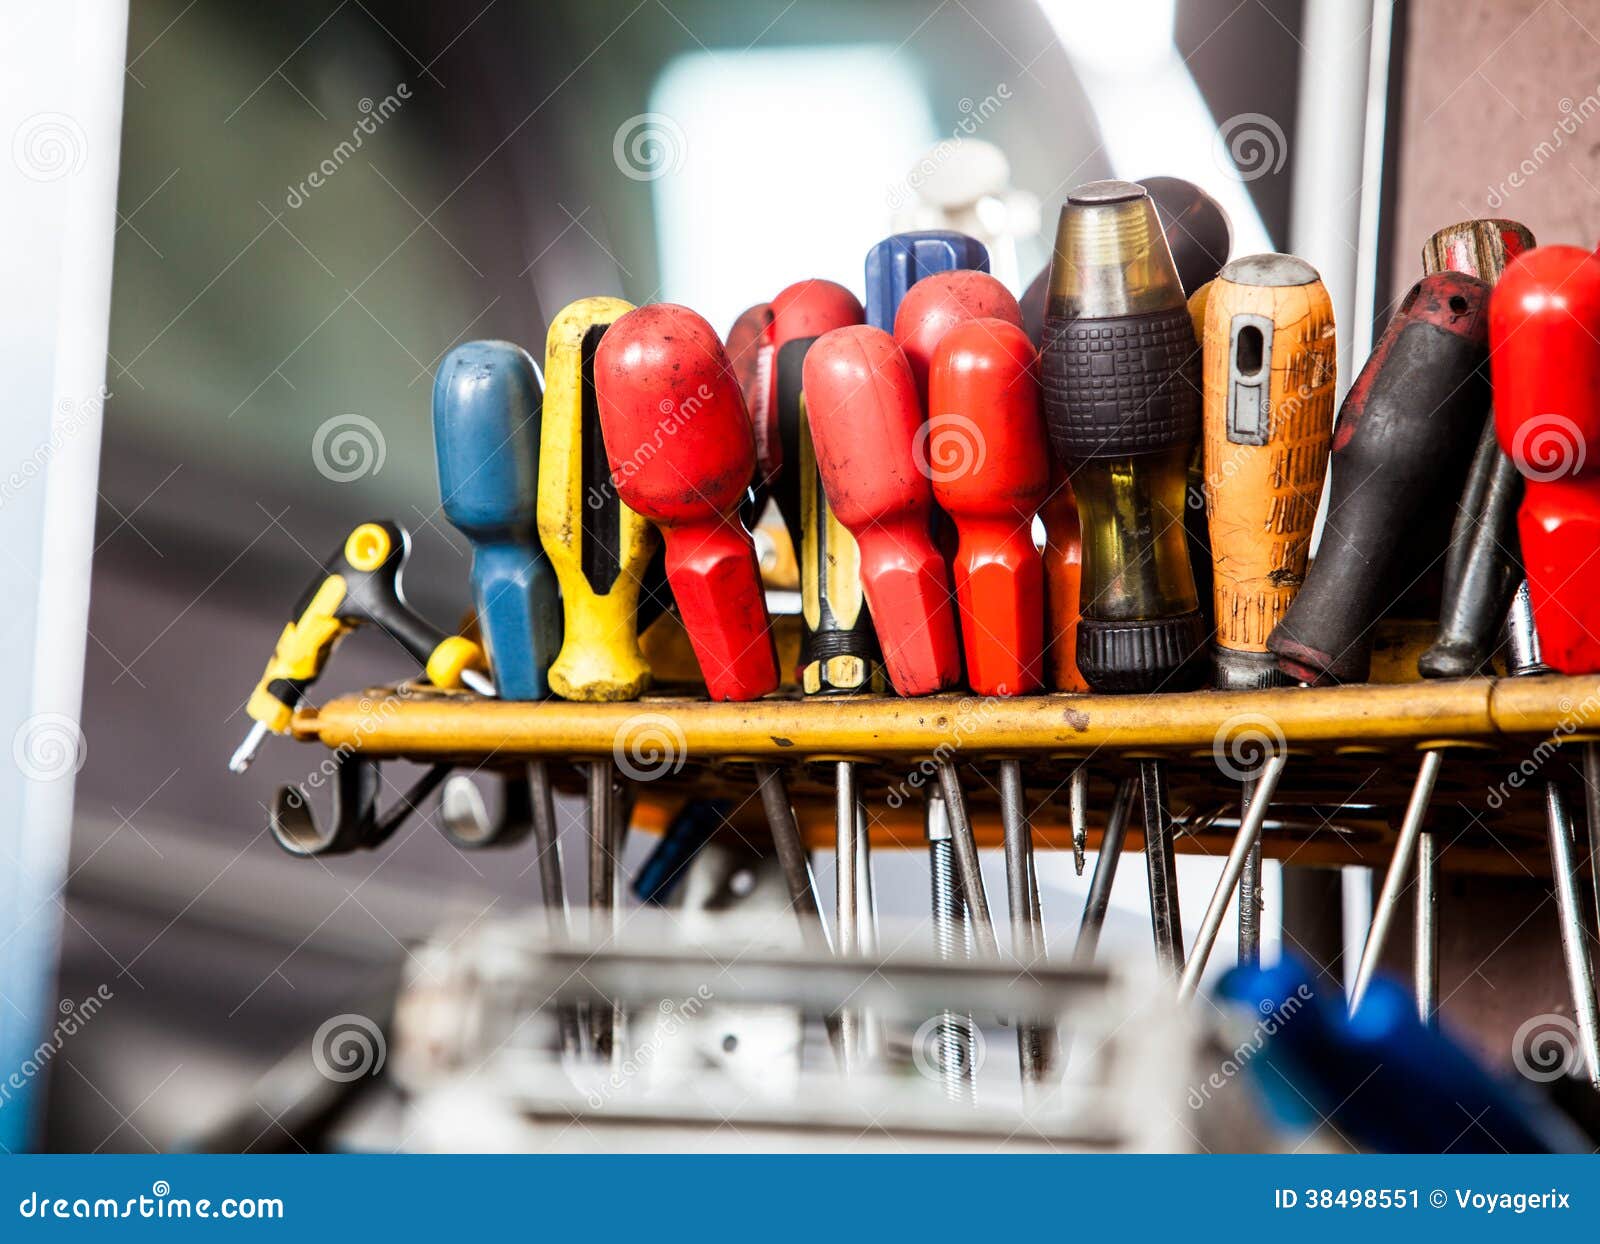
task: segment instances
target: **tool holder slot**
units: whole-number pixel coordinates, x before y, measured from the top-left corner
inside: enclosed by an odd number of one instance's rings
[[[750,767],[754,761],[784,766],[802,831],[812,846],[830,848],[834,833],[833,760],[855,760],[875,846],[922,848],[922,793],[933,783],[931,758],[950,757],[964,773],[979,845],[1000,845],[995,759],[1018,757],[1026,761],[1027,804],[1039,846],[1068,848],[1067,779],[1079,763],[1089,767],[1091,813],[1102,817],[1118,780],[1134,772],[1139,756],[1165,756],[1180,851],[1221,856],[1237,824],[1238,778],[1268,750],[1287,749],[1291,758],[1264,835],[1264,854],[1299,864],[1385,866],[1422,751],[1449,750],[1429,818],[1446,869],[1520,876],[1549,874],[1540,788],[1547,777],[1576,784],[1583,730],[1600,716],[1600,679],[1553,675],[1237,692],[1206,691],[1145,696],[1043,695],[1005,699],[952,695],[910,700],[889,697],[769,698],[750,703],[711,703],[702,698],[656,694],[627,703],[506,702],[408,684],[339,698],[295,713],[293,734],[367,763],[390,759],[505,770],[533,758],[547,759],[557,786],[581,790],[581,774],[564,763],[611,758],[640,791],[636,825],[655,830],[688,797],[728,797],[740,828],[764,825]],[[1127,845],[1139,850],[1139,829],[1133,826]]]

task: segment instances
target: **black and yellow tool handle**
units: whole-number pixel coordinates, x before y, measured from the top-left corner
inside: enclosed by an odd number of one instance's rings
[[[488,668],[480,645],[464,637],[447,635],[413,612],[405,601],[400,578],[411,548],[408,533],[396,523],[385,520],[361,523],[325,563],[296,606],[246,707],[249,716],[275,733],[287,733],[294,710],[323,671],[335,644],[358,625],[371,624],[385,631],[417,659],[434,685],[453,690]]]
[[[594,354],[607,328],[634,307],[619,298],[597,296],[569,303],[552,321],[547,337],[537,505],[539,535],[560,584],[565,623],[563,644],[548,673],[552,690],[568,700],[608,702],[637,698],[650,684],[651,670],[639,647],[639,603],[656,540],[652,526],[621,501],[613,484],[595,401]]]

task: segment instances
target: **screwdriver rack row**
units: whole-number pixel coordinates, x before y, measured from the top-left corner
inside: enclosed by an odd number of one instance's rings
[[[1539,788],[1548,778],[1576,783],[1582,728],[1600,708],[1600,680],[1552,675],[1227,693],[1207,691],[1141,696],[1049,695],[1004,699],[971,696],[794,698],[776,696],[749,703],[710,703],[702,698],[658,694],[627,703],[503,702],[411,684],[371,690],[296,712],[293,734],[346,755],[507,770],[534,758],[552,761],[554,782],[577,790],[582,777],[562,763],[612,759],[637,791],[634,825],[657,830],[685,798],[726,798],[735,810],[729,821],[765,834],[750,767],[755,762],[784,766],[802,833],[819,849],[833,845],[833,761],[854,760],[875,846],[922,847],[922,791],[932,784],[930,757],[950,757],[963,774],[979,845],[1001,842],[993,761],[1022,758],[1033,831],[1040,847],[1068,847],[1066,784],[1078,764],[1089,768],[1093,845],[1119,779],[1132,774],[1140,757],[1166,757],[1179,851],[1224,855],[1237,823],[1238,779],[1269,749],[1290,755],[1263,841],[1264,855],[1306,865],[1386,865],[1417,764],[1425,750],[1448,752],[1427,823],[1441,849],[1441,866],[1454,871],[1526,876],[1550,871]],[[1136,823],[1127,845],[1140,846]]]

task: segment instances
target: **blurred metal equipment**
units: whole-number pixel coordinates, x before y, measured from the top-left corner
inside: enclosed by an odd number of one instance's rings
[[[460,937],[447,933],[417,949],[397,1009],[390,1067],[412,1100],[409,1132],[418,1148],[530,1151],[676,1151],[708,1144],[745,1151],[853,1149],[934,1151],[988,1148],[1001,1141],[1024,1150],[1188,1150],[1197,1144],[1183,1103],[1197,1077],[1200,1038],[1188,1019],[1149,986],[1099,968],[1008,966],[997,961],[945,961],[929,956],[877,958],[818,954],[798,946],[772,949],[767,934],[788,922],[741,922],[700,913],[692,945],[666,925],[637,928],[604,946],[550,943],[531,919],[483,925]],[[947,1099],[937,1052],[949,1006],[981,1015],[1008,1013],[1058,1021],[1069,1013],[1085,1055],[1068,1078],[1024,1099],[1013,1075],[996,1068],[981,1101]],[[616,1068],[560,1064],[553,1057],[549,1009],[572,1001],[628,1009],[633,1042]],[[842,1076],[826,1055],[807,1060],[799,1025],[845,1008],[865,1008],[886,1019],[891,1031],[883,1058]],[[985,1046],[979,1032],[972,1071],[981,1072]]]

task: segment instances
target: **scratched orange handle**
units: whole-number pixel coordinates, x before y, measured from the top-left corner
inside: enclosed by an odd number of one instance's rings
[[[1326,475],[1334,413],[1335,331],[1331,301],[1316,272],[1301,260],[1275,255],[1249,257],[1228,265],[1206,291],[1203,353],[1205,489],[1213,558],[1219,673],[1228,653],[1266,653],[1268,635],[1289,606],[1305,576],[1313,525]]]

